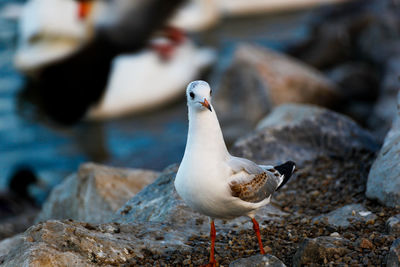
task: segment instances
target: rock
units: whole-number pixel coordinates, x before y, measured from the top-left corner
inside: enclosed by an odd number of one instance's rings
[[[355,56],[358,55],[356,45],[358,37],[364,28],[368,26],[371,17],[370,12],[365,12],[365,7],[370,1],[362,1],[339,5],[333,5],[323,10],[317,8],[312,16],[313,18],[311,22],[310,33],[305,41],[299,43],[295,43],[289,52],[296,57],[309,64],[319,69],[326,69],[350,60],[354,60]]]
[[[395,207],[400,205],[400,127],[400,92],[398,95],[398,104],[396,118],[391,129],[385,138],[384,143],[376,159],[371,168],[368,178],[366,196],[371,199],[377,199],[380,203],[390,207]]]
[[[391,217],[387,220],[386,225],[386,231],[391,235],[400,236],[400,214],[398,214],[396,215]]]
[[[396,239],[393,243],[390,249],[389,253],[387,257],[387,267],[399,267],[400,265],[400,239]]]
[[[368,126],[379,140],[383,141],[386,135],[390,129],[397,110],[397,99],[396,97],[399,91],[399,87],[400,59],[400,55],[394,56],[385,64],[383,79],[381,83],[381,91],[372,111],[372,115],[369,119]]]
[[[50,219],[71,219],[95,223],[99,223],[109,221],[113,213],[145,186],[149,184],[155,180],[159,173],[154,171],[135,169],[123,169],[108,167],[91,163],[88,163],[81,166],[78,173],[67,177],[65,181],[54,189],[42,209],[41,213],[37,217],[36,221],[44,221]]]
[[[3,264],[4,258],[13,248],[20,244],[23,239],[23,234],[20,234],[0,241],[0,265]]]
[[[300,244],[299,248],[295,254],[293,258],[293,266],[313,265],[326,265],[332,259],[334,259],[335,255],[344,256],[351,251],[347,248],[350,244],[350,241],[343,238],[322,236],[312,239],[307,238]]]
[[[30,228],[22,235],[0,242],[0,263],[4,266],[106,266],[114,265],[119,266],[125,264],[130,266],[141,265],[146,265],[146,261],[150,260],[154,262],[153,257],[147,255],[158,255],[167,254],[171,251],[178,250],[182,253],[187,253],[191,247],[183,243],[186,239],[184,230],[177,227],[172,228],[164,224],[159,224],[152,223],[140,224],[133,222],[129,225],[105,224],[96,226],[85,223],[81,223],[73,221],[61,221],[51,220],[44,223],[40,223]]]
[[[281,261],[279,259],[272,255],[267,254],[265,255],[257,255],[246,258],[244,258],[236,260],[229,264],[229,267],[285,267],[286,265]]]
[[[372,250],[374,246],[371,241],[370,241],[367,239],[363,238],[360,242],[359,246],[361,247],[359,248],[366,249]]]
[[[241,156],[252,160],[258,163],[273,164],[280,163],[289,160],[295,161],[299,166],[308,161],[313,161],[319,156],[347,159],[353,158],[358,159],[360,155],[374,154],[379,148],[378,144],[372,135],[368,132],[360,127],[353,121],[347,117],[326,109],[314,106],[297,104],[286,104],[275,108],[271,114],[265,118],[258,124],[257,131],[245,137],[240,139],[233,145],[232,150],[234,155]]]
[[[334,84],[323,76],[320,72],[286,55],[258,46],[246,44],[242,44],[236,50],[232,64],[223,76],[217,90],[214,100],[218,104],[216,107],[226,138],[228,142],[250,131],[257,122],[274,107],[283,103],[291,102],[317,104],[323,106],[330,106],[336,102],[340,97],[340,93]]]
[[[208,235],[210,229],[208,217],[195,212],[188,207],[181,199],[177,193],[174,186],[174,182],[178,166],[176,165],[166,169],[158,179],[153,183],[145,188],[127,202],[124,206],[119,209],[112,220],[116,222],[130,224],[128,223],[141,221],[146,222],[156,222],[169,223],[176,225],[185,226],[185,228],[197,235],[202,234]],[[258,211],[256,217],[258,221],[282,220],[284,216],[289,215],[272,205],[267,205]],[[217,220],[216,227],[218,232],[225,232],[237,228],[245,228],[252,229],[251,221],[245,217],[241,217],[230,221],[224,221],[221,225]]]
[[[29,227],[34,224],[35,217],[36,217],[39,212],[39,209],[31,207],[33,208],[29,209],[25,209],[21,213],[11,217],[5,218],[1,218],[0,221],[0,240],[4,239],[8,237],[11,237],[19,233],[23,232]]]
[[[364,223],[373,222],[377,217],[376,215],[369,211],[364,207],[360,204],[351,204],[340,208],[333,211],[327,214],[319,216],[313,219],[313,222],[325,222],[331,226],[336,227],[348,227],[352,224],[351,222],[359,221]]]
[[[369,65],[365,63],[361,62],[354,62],[350,61],[339,65],[328,71],[327,76],[338,85],[343,95],[346,99],[351,99],[351,101],[358,100],[370,101],[374,101],[378,94],[379,82],[379,78],[376,69]]]
[[[379,69],[361,61],[349,61],[334,67],[326,72],[328,77],[338,85],[344,98],[335,108],[335,110],[348,116],[355,120],[362,125],[367,125],[372,113],[372,107],[379,93],[379,75],[378,77]]]
[[[377,64],[383,64],[395,55],[400,55],[400,44],[399,40],[400,36],[399,27],[400,20],[398,14],[400,10],[400,6],[396,4],[384,9],[377,12],[380,12],[369,18],[369,22],[360,34],[357,41],[357,44],[359,48],[359,53],[369,60]],[[392,1],[381,1],[387,3]]]

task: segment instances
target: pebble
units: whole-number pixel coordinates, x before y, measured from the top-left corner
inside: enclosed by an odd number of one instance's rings
[[[360,243],[360,247],[364,249],[373,249],[374,246],[373,245],[368,239],[363,238]]]

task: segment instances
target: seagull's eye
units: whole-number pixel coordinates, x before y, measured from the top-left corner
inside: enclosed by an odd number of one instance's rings
[[[210,89],[210,97],[212,94],[212,89]]]
[[[191,93],[189,94],[192,99],[196,96],[195,95],[193,92],[189,92]]]

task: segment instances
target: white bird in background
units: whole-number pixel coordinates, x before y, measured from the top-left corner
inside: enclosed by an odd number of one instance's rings
[[[142,1],[128,0],[115,0],[111,1],[101,0],[29,0],[24,7],[20,22],[20,41],[15,57],[15,62],[18,69],[29,77],[28,84],[21,95],[23,100],[32,100],[47,116],[60,123],[71,124],[84,117],[88,119],[104,119],[136,112],[144,112],[170,102],[180,95],[186,84],[200,75],[202,71],[212,63],[216,57],[214,50],[209,48],[200,48],[179,30],[165,25],[166,21],[183,0],[175,0],[167,3],[161,0]]]
[[[211,220],[211,235],[210,266],[215,266],[214,249],[216,232],[215,231],[214,219],[231,219],[244,215],[250,217],[253,223],[253,228],[256,232],[261,254],[265,254],[262,243],[258,224],[254,216],[259,208],[269,203],[273,193],[283,186],[289,179],[295,170],[295,162],[289,161],[276,167],[259,165],[247,159],[231,156],[226,147],[217,117],[211,102],[211,96],[212,92],[207,82],[201,81],[193,81],[187,87],[187,99],[189,122],[189,128],[186,149],[175,180],[175,188],[186,204],[196,211],[209,216]]]

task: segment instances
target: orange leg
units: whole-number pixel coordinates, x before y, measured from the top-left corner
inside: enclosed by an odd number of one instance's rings
[[[206,265],[204,266],[209,267],[216,267],[216,261],[214,255],[215,242],[216,236],[216,231],[214,223],[214,220],[212,220],[211,223],[211,229],[210,233],[211,241],[210,258],[209,263]]]
[[[255,218],[252,218],[253,226],[253,228],[256,234],[258,240],[260,251],[261,254],[265,254],[265,253],[262,242],[261,237],[259,225],[257,221],[256,222]]]

